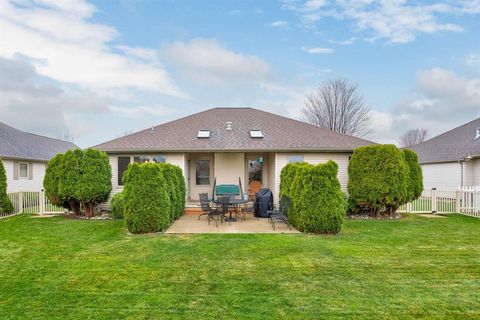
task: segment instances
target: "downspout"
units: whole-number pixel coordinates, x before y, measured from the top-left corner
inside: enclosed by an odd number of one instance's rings
[[[461,166],[461,188],[465,187],[464,186],[464,161],[462,161],[460,160],[459,162]]]

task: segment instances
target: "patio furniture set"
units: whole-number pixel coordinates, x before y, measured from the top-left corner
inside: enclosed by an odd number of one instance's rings
[[[282,196],[278,209],[273,207],[273,198],[270,193],[264,191],[258,192],[253,200],[253,206],[249,206],[250,197],[244,197],[236,198],[239,193],[233,186],[238,187],[235,185],[220,185],[214,190],[218,197],[210,199],[207,193],[199,193],[200,204],[203,212],[198,218],[199,221],[202,215],[206,215],[209,225],[214,220],[217,228],[219,222],[222,223],[226,222],[230,223],[240,221],[245,221],[247,212],[252,212],[257,217],[268,218],[274,231],[277,223],[285,223],[291,230],[291,226],[288,220],[288,212],[291,202],[289,197]],[[259,212],[267,213],[262,215]]]

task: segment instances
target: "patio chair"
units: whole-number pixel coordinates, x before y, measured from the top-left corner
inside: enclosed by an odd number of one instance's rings
[[[254,200],[256,192],[257,192],[261,189],[262,185],[263,184],[259,181],[253,180],[255,181],[251,181],[249,185],[249,200],[252,201]]]
[[[218,198],[218,201],[221,206],[221,213],[223,218],[222,219],[229,213],[230,197],[228,196],[223,196]],[[229,223],[230,225],[230,222]]]
[[[201,205],[201,208],[204,213],[201,214],[198,219],[199,220],[201,215],[207,215],[208,223],[209,225],[211,220],[215,220],[217,228],[218,226],[218,219],[220,218],[221,222],[223,222],[223,213],[216,208],[211,207],[210,204],[207,193],[199,193],[199,197]]]
[[[288,211],[290,207],[291,203],[291,202],[290,198],[284,195],[283,195],[280,200],[279,209],[277,210],[269,210],[268,213],[270,215],[269,220],[272,225],[274,231],[275,229],[276,222],[284,222],[291,231],[291,226],[288,220]]]

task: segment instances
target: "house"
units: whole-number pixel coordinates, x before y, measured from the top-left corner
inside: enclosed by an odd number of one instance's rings
[[[472,121],[410,148],[418,154],[420,163],[422,167],[424,182],[424,188],[427,189],[434,187],[441,188],[452,188],[480,186],[480,118]]]
[[[19,130],[0,122],[0,157],[5,167],[7,179],[7,192],[15,192],[20,190],[27,191],[40,191],[43,187],[43,181],[47,162],[58,153],[62,153],[68,150],[78,148],[75,144],[68,142],[43,136],[25,132]]]
[[[262,187],[270,188],[273,192],[274,198],[278,198],[281,169],[289,162],[307,161],[314,164],[334,160],[339,164],[339,179],[343,189],[346,190],[348,179],[347,173],[349,158],[356,147],[373,144],[369,141],[338,133],[302,122],[267,112],[251,108],[214,108],[103,143],[93,147],[108,153],[112,170],[113,194],[123,190],[122,176],[129,163],[150,161],[171,163],[181,167],[186,178],[188,200],[198,200],[198,193],[207,192],[211,197],[214,184],[237,184],[241,181],[243,191],[247,192],[250,184],[259,181]]]

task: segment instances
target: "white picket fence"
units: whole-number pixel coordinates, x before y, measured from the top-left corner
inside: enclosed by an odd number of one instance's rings
[[[445,214],[450,213],[458,213],[475,217],[480,217],[480,187],[466,187],[459,189],[440,189],[434,188],[424,191],[418,199],[399,208],[399,212],[418,213],[441,213]]]
[[[52,205],[45,195],[44,189],[37,192],[25,191],[21,191],[7,194],[13,205],[14,209],[13,213],[0,213],[0,219],[22,213],[48,214],[59,213],[64,213],[66,209]]]

